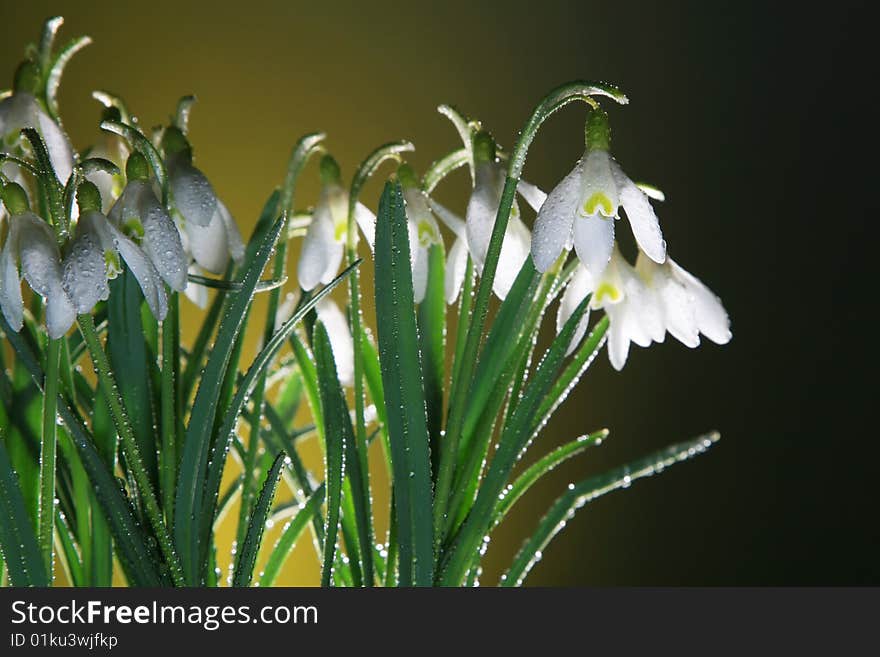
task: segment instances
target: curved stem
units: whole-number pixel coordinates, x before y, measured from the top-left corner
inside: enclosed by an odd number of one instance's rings
[[[590,97],[596,95],[612,98],[622,104],[628,102],[625,96],[614,87],[600,83],[584,82],[573,82],[561,86],[550,92],[536,107],[521,133],[508,163],[508,171],[475,300],[473,313],[462,355],[459,381],[469,382],[472,378],[480,346],[499,257],[517,187],[529,148],[543,122],[552,114],[569,103],[580,100],[594,106],[597,102]],[[435,547],[439,558],[439,548],[442,541],[460,436],[464,419],[467,397],[467,385],[458,385],[452,390],[445,439],[448,443],[442,453],[438,472],[434,511]]]
[[[149,521],[158,538],[161,551],[169,567],[175,585],[184,587],[185,581],[179,558],[175,550],[141,456],[114,377],[111,370],[107,356],[98,338],[92,315],[82,313],[78,318],[79,327],[87,346],[99,380],[105,394],[117,431],[120,435],[122,447],[128,467],[131,471],[142,498]]]

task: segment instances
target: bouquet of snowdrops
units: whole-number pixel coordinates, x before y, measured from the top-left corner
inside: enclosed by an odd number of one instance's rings
[[[645,347],[669,335],[694,348],[702,335],[721,345],[731,338],[728,318],[717,296],[670,258],[652,202],[664,199],[657,188],[633,182],[611,155],[611,129],[602,104],[628,102],[613,85],[578,81],[553,89],[536,107],[511,150],[502,149],[481,123],[446,105],[438,109],[456,128],[462,143],[419,176],[408,162],[409,142],[388,143],[371,152],[347,184],[320,134],[307,134],[295,144],[281,185],[272,192],[247,241],[211,184],[195,164],[188,129],[192,97],[182,98],[170,124],[146,131],[120,97],[95,91],[104,111],[96,144],[80,152],[64,132],[55,96],[65,65],[89,39],[54,45],[61,18],[52,18],[15,72],[13,89],[0,96],[0,401],[0,542],[4,583],[45,586],[62,577],[72,585],[195,586],[272,586],[296,543],[310,533],[325,586],[454,586],[478,584],[489,536],[531,486],[557,465],[602,442],[608,431],[587,433],[519,466],[548,421],[604,346],[615,369],[624,367],[631,343]],[[499,583],[520,586],[550,540],[584,503],[707,449],[718,437],[711,433],[568,486],[527,539]],[[587,105],[584,155],[548,195],[521,178],[528,151],[545,119],[576,100]],[[473,187],[467,207],[457,211],[436,203],[433,191],[456,169],[468,170]],[[323,189],[312,210],[297,210],[297,181],[316,162]],[[180,304],[191,302],[205,309],[193,343],[181,342]],[[374,213],[361,195],[365,182],[384,168],[391,173]],[[232,549],[216,540],[216,526],[237,503],[238,521]],[[386,509],[375,505],[371,473],[386,468],[391,488]],[[323,469],[313,473],[299,453],[305,440],[318,441]],[[539,354],[537,334],[550,310],[559,336]],[[632,265],[617,247],[616,234],[631,229],[639,254]],[[247,328],[260,332],[261,346],[252,363],[241,362]],[[294,279],[286,270],[288,242],[303,239]],[[259,318],[251,305],[257,294],[268,297],[267,314]],[[376,327],[365,326],[363,304],[375,303]],[[265,527],[284,523],[275,544],[263,540]],[[373,267],[374,290],[362,285],[359,270]],[[335,288],[348,294],[343,308],[327,295]],[[382,446],[371,460],[368,448],[374,440]],[[377,518],[389,528],[377,537]],[[231,552],[228,575],[219,568]]]

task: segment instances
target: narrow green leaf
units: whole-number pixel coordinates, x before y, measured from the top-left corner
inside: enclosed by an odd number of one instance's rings
[[[466,575],[472,560],[490,527],[492,511],[507,481],[513,466],[522,455],[532,436],[531,428],[534,415],[540,403],[551,386],[564,359],[566,350],[581,318],[588,307],[589,296],[581,303],[566,323],[538,366],[517,407],[501,434],[497,449],[470,513],[445,557],[440,583],[447,586],[459,586]]]
[[[301,505],[297,513],[284,528],[281,535],[272,550],[261,575],[259,583],[259,587],[269,587],[273,585],[286,560],[306,526],[319,512],[324,499],[325,488],[322,483],[308,498],[305,503]]]
[[[276,457],[268,473],[251,517],[245,539],[241,547],[241,557],[237,562],[232,581],[234,587],[245,587],[250,585],[253,575],[253,571],[261,544],[268,516],[286,456],[282,451]]]
[[[662,472],[665,468],[704,452],[720,439],[719,433],[710,433],[693,440],[672,445],[651,455],[605,473],[585,479],[571,487],[557,500],[540,522],[536,530],[517,554],[510,568],[501,578],[500,586],[520,586],[531,569],[542,558],[542,551],[571,518],[575,512],[586,504],[611,491],[629,487],[634,480]]]
[[[422,378],[424,385],[427,423],[430,440],[432,463],[432,471],[436,471],[437,461],[440,451],[444,407],[446,306],[444,287],[445,280],[444,255],[442,245],[434,244],[429,251],[428,276],[425,297],[419,305],[417,313],[422,372]]]
[[[3,520],[0,524],[0,546],[10,582],[14,586],[45,586],[49,583],[38,542],[18,484],[18,480],[6,450],[5,435],[0,431],[0,505]]]
[[[326,587],[330,585],[334,560],[336,556],[336,547],[341,504],[343,479],[345,475],[345,461],[346,443],[353,443],[354,437],[347,409],[338,382],[335,363],[326,330],[319,320],[315,325],[313,341],[313,348],[319,375],[318,380],[319,391],[323,413],[325,444],[325,482],[327,494],[327,516],[325,531],[321,586]]]
[[[186,577],[190,584],[200,583],[203,574],[200,562],[201,548],[199,538],[203,510],[201,506],[207,472],[208,458],[224,375],[245,316],[253,298],[253,291],[273,249],[284,222],[279,218],[266,236],[249,268],[243,270],[240,290],[231,293],[215,342],[200,380],[185,436],[176,490],[174,534]]]
[[[363,575],[363,583],[367,586],[372,586],[373,580],[372,545],[372,526],[369,502],[365,495],[365,482],[355,443],[355,438],[343,390],[338,380],[336,364],[326,329],[319,320],[315,326],[313,342],[327,442],[328,474],[329,474],[331,434],[335,445],[340,438],[344,455],[344,475],[349,481],[344,487],[345,499],[344,504],[348,511],[345,515],[351,523],[351,528],[343,526],[351,558],[361,559],[360,570]],[[334,489],[331,484],[328,488],[328,504],[333,502]],[[350,536],[353,527],[355,536]],[[332,509],[328,508],[328,519]]]
[[[503,519],[518,500],[542,477],[546,475],[562,463],[586,450],[587,448],[600,445],[609,433],[607,429],[581,436],[560,446],[540,459],[527,469],[504,491],[503,496],[496,504],[492,526],[497,526]]]
[[[400,585],[405,586],[430,586],[433,581],[433,539],[430,510],[432,506],[430,451],[414,306],[407,223],[400,183],[389,183],[385,186],[380,203],[376,230],[375,297],[380,359],[386,404],[390,411],[388,419],[392,455],[393,481],[400,542]]]

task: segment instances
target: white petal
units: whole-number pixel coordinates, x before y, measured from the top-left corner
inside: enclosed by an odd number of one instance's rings
[[[375,214],[368,208],[358,201],[355,208],[354,218],[365,238],[368,244],[370,251],[374,251],[375,229],[376,219]]]
[[[610,324],[608,334],[608,353],[610,361],[615,370],[621,371],[626,363],[629,351],[630,340],[626,332],[626,309],[619,306],[610,306],[606,311],[608,315]]]
[[[590,216],[598,213],[606,217],[616,217],[619,204],[618,189],[612,170],[612,159],[606,151],[588,151],[583,160],[583,167],[578,212],[581,216]]]
[[[429,253],[428,249],[417,244],[412,249],[411,257],[412,267],[412,280],[415,303],[421,303],[425,296],[428,279],[429,267]]]
[[[547,194],[536,186],[524,180],[520,180],[517,185],[517,191],[535,212],[539,212],[547,198]]]
[[[441,221],[458,237],[464,237],[466,233],[466,226],[465,221],[448,209],[431,198],[427,199],[432,210]]]
[[[304,238],[298,263],[298,277],[300,285],[304,290],[311,290],[326,277],[326,272],[337,269],[342,257],[342,245],[336,243],[334,225],[328,204],[319,204],[315,209],[312,221]]]
[[[149,307],[155,317],[160,321],[164,320],[167,313],[167,297],[161,277],[156,269],[137,245],[117,229],[113,227],[114,234],[121,257],[126,263],[138,282],[142,290]]]
[[[635,268],[650,291],[653,290],[659,303],[663,317],[665,328],[671,335],[688,347],[695,348],[700,342],[693,300],[693,296],[688,292],[684,284],[675,279],[672,275],[668,265],[658,265],[640,251]]]
[[[519,217],[511,216],[504,238],[493,283],[493,290],[498,298],[503,300],[513,285],[523,265],[528,258],[531,246],[531,233]]]
[[[664,263],[666,256],[666,244],[663,238],[658,219],[648,198],[632,181],[627,178],[620,188],[620,201],[625,211],[635,238],[641,250],[649,257],[657,263]]]
[[[445,297],[448,304],[454,303],[462,287],[467,267],[468,249],[467,250],[466,238],[462,236],[457,238],[454,242],[450,250],[447,258],[445,276]]]
[[[217,215],[221,221],[226,234],[227,248],[228,255],[239,265],[244,259],[246,248],[239,230],[235,221],[231,214],[224,204],[218,198],[217,205]]]
[[[21,292],[21,278],[17,263],[18,243],[18,232],[15,221],[11,221],[5,244],[0,252],[0,308],[12,330],[19,331],[23,325],[23,300]]]
[[[184,227],[187,237],[187,244],[193,258],[200,267],[215,274],[220,274],[224,272],[229,262],[229,248],[227,230],[220,212],[218,210],[212,220],[206,227],[190,222],[186,222]]]
[[[38,129],[46,145],[51,163],[62,185],[66,184],[72,172],[74,164],[74,151],[69,139],[60,126],[55,123],[38,105]]]
[[[217,197],[210,183],[201,171],[189,164],[180,163],[171,166],[170,177],[171,189],[175,206],[188,224],[192,223],[203,227],[208,225],[214,216],[217,206]]]
[[[201,309],[206,309],[208,301],[208,292],[205,286],[197,284],[189,284],[184,291],[187,298]],[[197,264],[193,263],[188,267],[188,274],[203,276],[206,272],[200,268]]]
[[[701,333],[717,344],[726,344],[732,337],[729,317],[720,300],[713,292],[698,279],[675,263],[670,261],[671,268],[674,276],[683,282],[693,296],[697,325]]]
[[[582,172],[582,163],[579,161],[574,168],[551,192],[541,207],[534,224],[532,240],[532,255],[537,271],[544,272],[550,268],[571,239],[573,222],[575,218],[579,201]]]
[[[183,249],[179,232],[172,219],[148,186],[142,183],[144,188],[140,200],[140,218],[144,231],[142,249],[171,288],[178,291],[183,291],[187,284],[187,259]]]
[[[476,266],[480,272],[486,257],[494,225],[500,202],[504,181],[503,177],[504,173],[495,163],[481,163],[476,167],[475,176],[475,185],[467,206],[466,219],[466,231],[468,244]]]
[[[574,218],[573,237],[574,247],[581,262],[595,278],[599,278],[610,260],[614,245],[615,219],[597,215],[585,217],[579,215]]]
[[[12,218],[18,225],[19,254],[22,274],[34,291],[44,297],[48,297],[55,287],[60,285],[61,279],[60,256],[55,236],[48,224],[30,212]]]
[[[582,265],[578,265],[561,298],[557,314],[557,333],[561,331],[565,324],[586,296],[592,292],[594,288],[593,278]],[[578,347],[586,332],[589,322],[589,309],[588,307],[574,334],[567,350],[566,355],[570,354]]]
[[[316,305],[317,318],[324,324],[327,331],[337,370],[337,374],[340,382],[344,386],[349,386],[353,384],[354,376],[354,345],[347,319],[343,313],[332,299],[326,297]]]
[[[46,319],[47,333],[51,339],[57,339],[61,337],[70,329],[76,318],[76,313],[73,304],[64,291],[59,281],[57,284],[53,285],[47,298],[46,313]]]
[[[109,295],[109,288],[107,283],[106,262],[100,236],[93,222],[106,220],[98,212],[87,212],[79,217],[75,236],[71,243],[62,265],[62,286],[72,302],[77,314],[89,313],[98,301],[106,299]]]

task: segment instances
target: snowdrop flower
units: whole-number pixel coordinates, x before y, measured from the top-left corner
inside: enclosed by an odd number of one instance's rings
[[[191,257],[196,266],[192,271],[200,274],[202,270],[216,274],[223,274],[231,259],[238,263],[244,259],[245,246],[235,221],[227,208],[217,197],[210,183],[201,171],[192,165],[192,150],[186,138],[178,128],[169,127],[163,133],[163,145],[166,155],[171,192],[175,210],[174,214],[179,226],[184,251]]]
[[[635,268],[628,264],[614,245],[608,265],[598,278],[593,277],[583,265],[579,264],[561,300],[557,318],[557,329],[561,328],[588,293],[593,295],[589,306],[594,309],[604,308],[609,317],[608,348],[609,358],[615,369],[621,370],[627,359],[630,342],[646,348],[653,342],[663,342],[667,331],[690,349],[698,346],[700,332],[718,344],[724,344],[731,339],[728,316],[719,299],[701,282],[671,260],[658,265],[643,253],[639,254]],[[569,349],[569,353],[575,349],[585,334],[589,317],[585,315],[580,322]]]
[[[62,285],[61,258],[55,235],[48,224],[30,211],[26,195],[22,187],[15,183],[9,183],[3,186],[2,196],[9,213],[8,230],[0,256],[0,307],[6,320],[13,330],[18,331],[22,328],[24,307],[21,289],[21,279],[25,279],[33,290],[46,299],[46,324],[49,337],[55,339],[62,337],[75,321],[75,310]]]
[[[128,159],[126,167],[127,184],[107,217],[113,224],[138,245],[168,285],[176,291],[184,291],[187,286],[187,272],[188,264],[183,249],[179,232],[171,217],[155,195],[149,177],[149,166],[146,159],[141,153],[135,152]]]
[[[100,194],[93,183],[86,181],[80,185],[77,194],[80,212],[74,237],[69,246],[63,265],[63,286],[78,313],[88,313],[99,300],[107,299],[109,295],[108,279],[112,279],[122,272],[122,261],[126,264],[139,284],[150,309],[157,319],[164,320],[167,313],[167,298],[161,276],[145,252],[118,227],[100,212],[101,203]]]
[[[339,167],[334,158],[328,154],[323,156],[320,165],[322,189],[319,201],[313,213],[312,221],[307,230],[298,263],[298,277],[300,285],[304,290],[311,290],[320,283],[329,284],[335,277],[341,264],[347,235],[349,198],[348,193],[341,184],[341,176]],[[354,218],[364,235],[371,250],[373,249],[375,229],[375,216],[368,208],[357,202],[355,209]]]
[[[646,195],[633,181],[629,179],[609,153],[610,133],[607,114],[598,108],[589,113],[586,126],[586,152],[573,169],[548,196],[535,221],[532,245],[532,256],[538,271],[546,271],[572,242],[581,262],[593,276],[600,276],[611,258],[615,239],[615,223],[622,205],[640,249],[655,262],[663,263],[666,256],[666,247],[657,218]]]
[[[691,348],[697,347],[700,343],[700,333],[719,345],[727,344],[732,337],[729,318],[719,298],[698,279],[669,258],[662,264],[655,263],[643,253],[639,253],[635,268],[648,288],[655,295],[662,314],[665,329],[681,343]]]
[[[579,264],[561,300],[556,325],[560,329],[587,295],[592,294],[590,309],[604,309],[609,317],[608,346],[609,361],[616,370],[622,370],[628,356],[630,341],[647,348],[652,342],[662,342],[665,334],[661,312],[656,299],[636,271],[623,257],[615,244],[607,265],[598,277],[594,277],[583,265]],[[580,322],[569,349],[569,353],[575,349],[586,332],[589,317],[585,315]]]
[[[69,139],[63,130],[46,112],[36,97],[40,84],[41,74],[34,62],[24,61],[16,72],[13,94],[0,101],[0,152],[9,152],[19,143],[21,129],[32,127],[39,133],[46,145],[51,163],[60,182],[65,184],[72,172],[74,164],[74,151]]]
[[[466,219],[467,244],[478,274],[482,273],[506,178],[506,170],[496,158],[496,149],[494,140],[487,132],[481,131],[474,136],[474,187],[467,206]],[[514,200],[499,259],[493,286],[494,293],[501,299],[505,298],[529,253],[531,244],[531,234],[521,218],[518,203]],[[538,212],[546,197],[543,192],[521,180],[516,189],[531,207]]]
[[[447,255],[445,270],[445,297],[448,304],[455,303],[462,286],[466,272],[468,254],[469,254],[465,222],[459,217],[433,199],[429,198],[429,204],[435,215],[455,234],[456,238]]]
[[[414,170],[407,164],[402,164],[398,169],[398,178],[402,187],[408,225],[414,296],[415,303],[419,303],[424,299],[427,284],[429,265],[429,254],[431,245],[443,243],[437,223],[429,207],[427,198],[420,188]]]
[[[352,386],[354,379],[354,344],[347,317],[330,297],[326,295],[315,307],[317,317],[324,325],[327,331],[337,370],[337,375],[342,386]],[[275,331],[279,330],[284,323],[291,318],[299,302],[299,294],[288,293],[277,309],[275,321]]]

